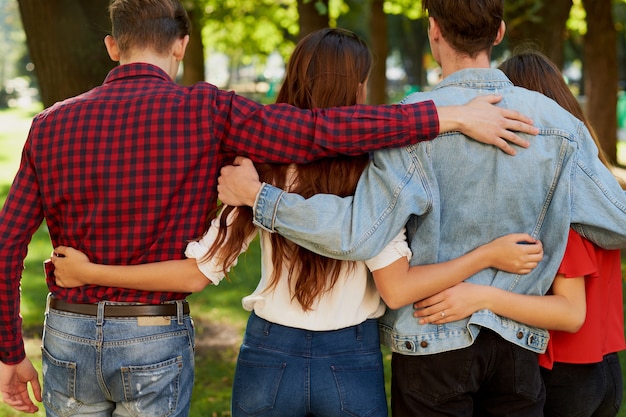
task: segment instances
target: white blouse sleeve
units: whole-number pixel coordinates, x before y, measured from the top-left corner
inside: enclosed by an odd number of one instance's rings
[[[215,256],[207,260],[202,258],[207,254],[217,237],[219,229],[219,216],[212,220],[210,227],[203,237],[198,241],[191,242],[186,246],[185,255],[188,258],[195,258],[199,269],[214,285],[218,285],[225,276],[223,271],[221,258]],[[251,241],[255,238],[254,234],[246,239],[239,253],[239,255],[247,250]],[[231,212],[227,220],[227,224],[229,227],[232,223],[232,217],[234,212]],[[237,264],[237,258],[234,263],[227,268],[227,272]],[[229,231],[227,231],[226,240],[230,237]]]
[[[370,271],[374,271],[383,268],[404,257],[406,257],[408,262],[411,259],[412,253],[406,240],[406,229],[402,228],[400,232],[379,254],[365,262]]]

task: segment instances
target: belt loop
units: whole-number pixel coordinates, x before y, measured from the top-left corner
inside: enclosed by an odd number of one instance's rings
[[[52,297],[52,293],[50,291],[47,295],[46,300],[45,312],[44,315],[48,315],[50,307],[50,301]]]
[[[181,300],[176,300],[177,309],[177,313],[178,325],[182,325],[183,323],[183,314],[184,316],[183,309],[183,301]]]
[[[361,323],[360,322],[357,326],[356,324],[356,339],[357,341],[361,341],[363,338],[363,330],[364,330],[362,326],[363,326],[365,322]]]
[[[105,313],[105,301],[101,301],[97,303],[97,308],[96,325],[98,326],[102,326],[104,321]]]

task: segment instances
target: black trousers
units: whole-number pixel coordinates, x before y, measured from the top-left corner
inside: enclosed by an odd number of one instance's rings
[[[552,370],[542,368],[541,372],[546,386],[546,402],[544,410],[545,417],[613,417],[618,414],[622,400],[623,392],[622,374],[618,354],[613,353],[604,356],[603,361],[592,364],[581,364],[555,363]]]
[[[432,417],[443,416],[450,417],[489,416],[542,417],[545,398],[545,390],[538,363],[537,354],[506,341],[489,329],[482,329],[476,341],[469,347],[438,354],[413,356],[394,353],[392,357],[392,373],[391,404],[393,417]]]

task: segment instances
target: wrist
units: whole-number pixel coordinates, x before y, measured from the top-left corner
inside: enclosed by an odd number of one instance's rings
[[[250,207],[254,207],[259,194],[262,188],[265,183],[259,181],[255,181],[250,183],[246,190],[246,193],[243,201],[245,205]]]
[[[441,133],[453,131],[461,131],[463,127],[463,113],[460,106],[441,106],[443,107],[438,107],[439,127]]]

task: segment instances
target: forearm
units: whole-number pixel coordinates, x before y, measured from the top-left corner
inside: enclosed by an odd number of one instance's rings
[[[125,266],[93,264],[85,264],[81,272],[85,281],[95,285],[113,287],[127,288],[148,291],[195,292],[201,291],[207,285],[212,282],[201,273],[197,266],[195,259],[184,259],[136,265]]]
[[[396,309],[422,299],[432,296],[468,278],[481,270],[490,266],[489,257],[485,250],[480,247],[465,255],[449,261],[435,264],[410,266],[405,259],[401,259],[386,267],[372,272],[378,291],[389,308]]]
[[[334,195],[318,194],[308,199],[292,193],[284,193],[274,187],[265,185],[261,190],[259,202],[255,207],[254,223],[260,227],[278,233],[297,244],[323,256],[345,260],[366,260],[378,254],[406,223],[406,219],[395,222],[389,217],[382,222],[374,221],[366,212],[371,206],[359,203],[360,210],[358,219],[354,216],[356,212],[352,197],[341,198]],[[371,231],[368,238],[364,238],[363,234],[366,229]],[[353,221],[369,225],[365,227],[353,224]],[[380,201],[384,198],[381,194]]]
[[[355,155],[389,147],[401,147],[420,141],[433,139],[439,134],[439,124],[437,110],[432,101],[428,101],[407,105],[361,105],[319,109],[302,109],[282,103],[262,106],[233,94],[230,105],[223,108],[223,117],[229,117],[228,130],[222,132],[222,147],[239,155],[245,155],[257,162],[290,163],[306,163],[323,157],[336,156],[340,154]],[[231,111],[236,107],[238,112]]]
[[[412,216],[425,214],[433,203],[431,186],[423,181],[412,181],[412,176],[420,175],[412,168],[413,160],[407,157],[405,150],[390,149],[376,152],[361,177],[354,197],[341,197],[325,194],[318,194],[306,199],[296,194],[286,193],[267,185],[262,187],[254,208],[254,220],[256,224],[268,230],[277,232],[300,245],[323,256],[347,260],[367,260],[377,255],[400,231]]]
[[[584,321],[584,313],[582,321],[580,315],[572,305],[565,297],[557,295],[536,296],[519,294],[514,293],[492,287],[487,287],[491,293],[485,307],[497,314],[528,325],[547,329],[564,331],[569,332],[576,332],[580,327]]]

